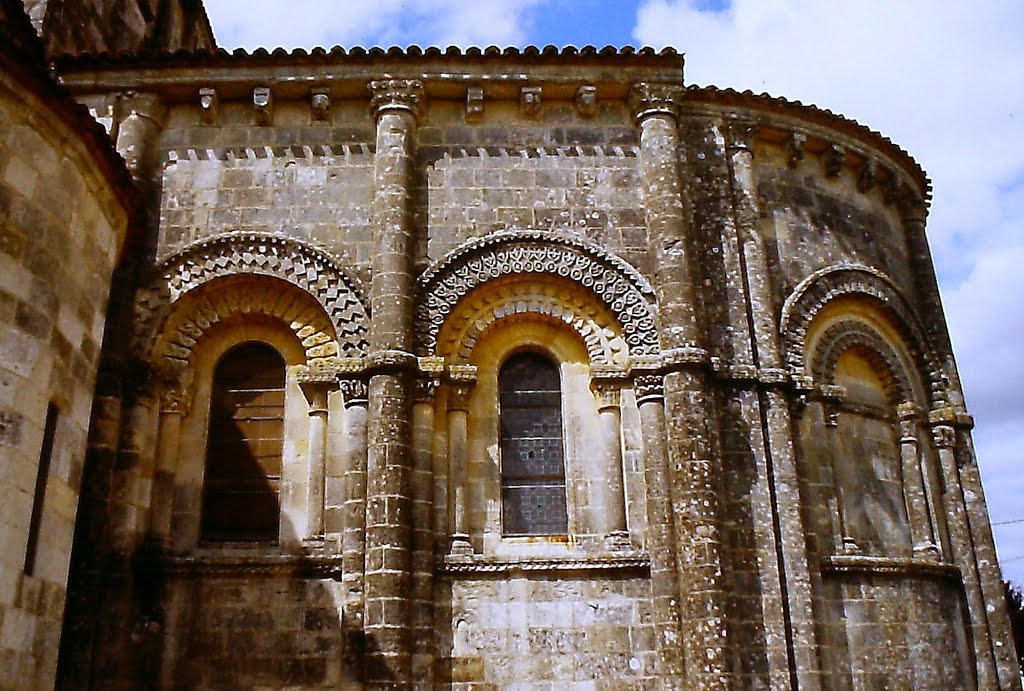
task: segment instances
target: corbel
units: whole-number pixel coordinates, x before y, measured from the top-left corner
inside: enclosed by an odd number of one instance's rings
[[[857,189],[862,193],[866,193],[875,187],[878,181],[878,172],[879,168],[877,162],[873,159],[867,161],[860,173],[857,182]]]
[[[788,140],[787,149],[788,156],[787,161],[788,167],[793,168],[798,166],[805,156],[805,146],[807,138],[804,134],[797,132],[793,132]]]
[[[581,117],[588,118],[593,117],[597,112],[597,91],[595,86],[591,85],[581,85],[576,92],[575,102],[576,110]]]
[[[273,101],[271,91],[269,87],[254,87],[252,94],[253,105],[256,115],[257,123],[261,125],[269,125],[272,121],[272,117]]]
[[[540,113],[542,97],[542,87],[538,86],[523,87],[521,91],[520,107],[521,113],[524,117],[531,118],[537,117]]]
[[[311,120],[314,122],[328,122],[330,118],[331,102],[329,89],[325,88],[312,89],[311,96]]]
[[[825,173],[827,177],[837,177],[841,172],[846,158],[845,149],[840,145],[833,143],[829,143],[823,152],[822,157]]]
[[[475,87],[468,87],[467,92],[465,110],[465,122],[478,122],[482,120],[484,112],[484,91],[482,87],[477,86]]]
[[[219,114],[219,98],[215,89],[211,88],[199,88],[199,102],[201,117],[201,123],[205,125],[216,125]]]

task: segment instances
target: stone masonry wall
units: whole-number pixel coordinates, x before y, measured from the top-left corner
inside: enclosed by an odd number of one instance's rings
[[[518,576],[454,581],[450,585],[451,607],[451,633],[440,644],[441,651],[450,650],[438,663],[438,681],[459,690],[524,687],[576,691],[597,688],[612,690],[639,689],[651,683],[654,670],[654,628],[650,615],[650,587],[647,578],[611,578],[554,574],[530,577]]]
[[[0,514],[0,687],[52,687],[61,630],[70,551],[83,469],[84,453],[111,274],[123,238],[125,213],[104,185],[84,148],[51,121],[44,107],[23,94],[12,96],[10,83],[0,74],[0,495],[4,501]],[[26,574],[26,554],[47,410],[50,402],[56,405],[56,424],[39,525],[35,564]]]

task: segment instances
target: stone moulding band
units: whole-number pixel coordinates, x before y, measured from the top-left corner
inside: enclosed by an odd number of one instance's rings
[[[898,577],[916,577],[950,579],[960,579],[960,570],[955,564],[943,563],[926,559],[881,557],[860,555],[835,555],[822,559],[822,572],[840,575],[853,575],[857,574]]]
[[[499,277],[518,274],[549,274],[566,278],[593,292],[604,304],[623,327],[625,339],[631,355],[650,355],[659,353],[659,342],[655,324],[656,303],[653,289],[637,270],[621,259],[575,235],[552,231],[512,229],[493,233],[468,242],[446,255],[423,273],[418,280],[419,298],[416,316],[417,350],[420,355],[435,354],[441,328],[458,303],[475,288]]]
[[[447,558],[443,563],[443,572],[453,575],[471,575],[523,573],[610,571],[647,571],[650,567],[650,558],[644,553],[601,557],[497,559],[475,556],[467,560],[455,558]]]
[[[261,233],[235,232],[216,236],[191,245],[172,255],[153,268],[150,279],[136,297],[133,348],[137,355],[147,360],[153,355],[152,348],[175,304],[183,296],[217,278],[245,275],[270,277],[286,281],[312,296],[320,305],[333,326],[341,357],[356,357],[366,352],[369,308],[358,280],[343,270],[339,262],[325,251],[287,237]]]
[[[340,578],[342,571],[342,555],[265,555],[232,555],[170,556],[159,558],[158,562],[161,569],[170,576],[200,578],[222,577],[226,578],[259,576],[266,577],[289,576],[301,576],[317,578]]]

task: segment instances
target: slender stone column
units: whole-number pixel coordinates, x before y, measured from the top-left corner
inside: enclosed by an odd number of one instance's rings
[[[167,384],[161,394],[161,403],[155,469],[151,503],[149,532],[152,538],[164,547],[170,547],[175,477],[179,453],[182,419],[188,409],[190,402],[190,392],[185,382],[177,380]]]
[[[978,689],[998,689],[998,680],[978,573],[973,556],[973,549],[955,453],[955,431],[953,427],[945,424],[932,426],[933,443],[936,448],[943,477],[944,492],[943,497],[954,560],[960,570],[965,592],[969,619],[967,623],[971,628],[976,664]]]
[[[707,353],[701,346],[702,335],[698,320],[695,282],[691,270],[691,236],[679,168],[680,151],[676,111],[682,88],[674,85],[639,83],[632,88],[630,98],[640,131],[640,158],[644,203],[647,214],[648,240],[654,259],[654,286],[658,297],[665,372],[664,387],[671,494],[679,549],[677,563],[680,575],[683,645],[687,671],[687,683],[692,689],[728,689],[730,678],[728,661],[724,582],[721,555],[722,540],[719,514],[720,464],[712,458],[705,376]]]
[[[473,365],[450,367],[450,385],[448,395],[448,448],[451,518],[451,541],[448,555],[453,558],[468,558],[474,553],[469,538],[467,497],[468,401],[476,380],[476,369]]]
[[[414,643],[412,665],[413,679],[424,688],[433,688],[433,666],[435,647],[435,636],[433,596],[434,550],[435,535],[433,529],[433,487],[432,446],[434,426],[434,398],[440,382],[436,377],[422,376],[416,381],[416,391],[412,417],[413,489],[413,627]]]
[[[365,584],[366,682],[370,688],[407,688],[411,683],[411,622],[409,596],[411,589],[412,556],[410,430],[410,377],[417,364],[411,352],[414,291],[413,265],[414,233],[412,214],[414,138],[424,88],[418,80],[385,80],[370,82],[371,106],[377,124],[372,217],[374,247],[372,266],[369,374],[369,409],[367,483]]]
[[[831,395],[823,402],[823,412],[829,451],[829,468],[832,478],[835,509],[833,513],[834,524],[834,547],[837,554],[860,554],[860,549],[849,530],[845,498],[845,484],[839,473],[840,464],[837,463],[836,454],[842,447],[838,432],[839,405],[843,395],[841,387],[829,387]]]
[[[343,580],[347,590],[346,617],[360,631],[363,623],[363,586],[365,554],[365,518],[367,443],[367,394],[365,382],[359,379],[341,379],[339,383],[345,408],[344,479],[342,552]]]
[[[910,528],[914,556],[937,559],[939,555],[938,549],[934,541],[924,490],[923,477],[921,472],[918,433],[918,421],[920,417],[920,409],[912,402],[903,402],[897,409],[901,432],[900,445],[905,500]]]
[[[308,450],[307,525],[305,537],[310,538],[324,536],[325,487],[328,425],[328,396],[334,377],[322,381],[317,378],[317,372],[306,376],[300,376],[300,384],[308,404],[309,423]]]
[[[629,536],[627,529],[623,476],[621,427],[620,391],[622,382],[615,379],[595,379],[593,386],[597,401],[601,430],[601,481],[595,489],[599,490],[592,497],[597,522],[594,526],[595,532],[604,536],[609,548],[629,548]]]
[[[634,382],[643,435],[643,454],[647,495],[648,523],[648,548],[650,555],[654,621],[659,668],[666,689],[682,689],[685,667],[681,642],[679,596],[679,581],[677,571],[677,553],[668,476],[668,461],[665,443],[665,413],[661,374],[641,374],[634,377]]]

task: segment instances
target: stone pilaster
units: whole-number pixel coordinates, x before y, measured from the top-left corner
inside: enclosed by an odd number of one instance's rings
[[[411,376],[417,361],[411,353],[414,288],[413,266],[414,230],[412,222],[413,162],[417,121],[424,95],[422,84],[416,80],[387,80],[370,82],[371,108],[377,125],[372,220],[374,246],[370,298],[373,317],[370,323],[369,389],[364,630],[367,638],[365,653],[366,682],[370,688],[407,688],[411,683],[411,615],[408,597],[412,587],[411,462],[410,434]]]
[[[747,340],[741,352],[749,352],[755,378],[744,380],[753,385],[751,406],[743,406],[750,417],[746,422],[753,435],[762,437],[751,444],[761,457],[755,459],[760,484],[766,491],[760,505],[770,509],[770,515],[760,517],[761,528],[770,534],[761,541],[761,573],[766,591],[779,598],[783,616],[781,636],[772,636],[779,624],[768,601],[763,605],[769,662],[773,682],[781,688],[787,684],[800,689],[817,689],[821,687],[818,665],[818,646],[813,613],[811,582],[794,449],[793,428],[788,400],[780,387],[787,382],[781,354],[766,254],[759,228],[753,141],[758,128],[747,121],[733,121],[724,127],[733,223],[736,231],[739,282],[744,304],[742,325],[732,324],[736,333],[745,333]]]
[[[720,466],[712,457],[705,370],[707,358],[697,314],[697,292],[691,267],[692,235],[685,207],[679,168],[680,151],[676,112],[682,88],[675,85],[638,83],[631,89],[631,100],[640,133],[640,165],[650,247],[654,260],[654,285],[659,303],[660,330],[666,354],[664,386],[671,493],[678,550],[682,623],[682,641],[689,688],[709,690],[729,688],[729,676],[719,508]]]
[[[677,567],[677,550],[668,477],[668,461],[665,439],[665,413],[662,375],[653,373],[645,373],[634,376],[634,385],[642,428],[643,458],[647,491],[647,537],[651,563],[651,583],[653,598],[653,612],[659,667],[665,689],[684,689],[685,662],[681,642],[679,595],[679,581]]]

